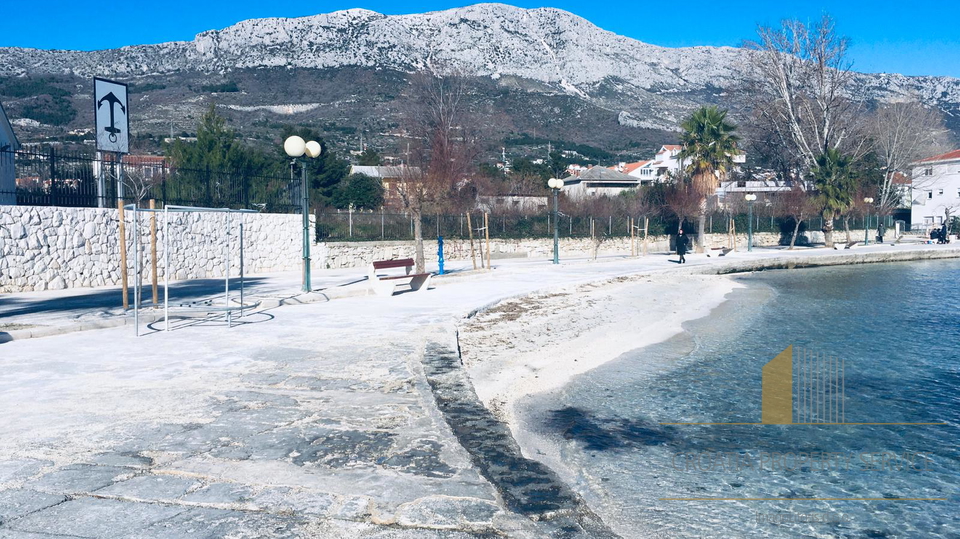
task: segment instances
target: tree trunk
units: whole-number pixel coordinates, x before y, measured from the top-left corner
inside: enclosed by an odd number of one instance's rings
[[[698,229],[697,246],[696,253],[703,253],[705,250],[705,232],[706,218],[707,200],[705,197],[701,199],[698,220]]]
[[[796,218],[794,228],[790,244],[788,250],[794,250],[796,240],[798,236],[799,230],[802,220]]]
[[[851,237],[851,233],[849,223],[850,219],[849,215],[845,215],[843,221],[844,219],[844,226],[846,238],[846,242],[849,244],[852,240]]]
[[[822,231],[824,235],[824,239],[826,247],[830,248],[834,247],[833,233],[834,229],[834,216],[832,213],[829,215],[823,215],[823,222]]]
[[[416,273],[425,273],[425,265],[424,250],[422,228],[422,212],[418,211],[413,211],[414,225],[415,257]]]

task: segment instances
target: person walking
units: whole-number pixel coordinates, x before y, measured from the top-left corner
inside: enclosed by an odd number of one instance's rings
[[[883,238],[885,231],[885,226],[883,222],[883,218],[879,216],[878,220],[877,235],[877,242],[881,244],[883,243]]]
[[[680,229],[676,240],[676,245],[677,253],[679,257],[679,263],[686,263],[685,256],[689,242],[688,238],[682,229]]]
[[[941,226],[940,233],[940,243],[945,243],[943,244],[949,243],[949,238],[948,234],[947,225],[945,221]]]

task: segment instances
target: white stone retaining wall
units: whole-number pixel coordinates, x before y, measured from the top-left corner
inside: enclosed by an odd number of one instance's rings
[[[415,254],[414,241],[377,241],[373,242],[329,242],[315,245],[313,255],[313,266],[319,268],[343,268],[368,266],[373,260],[385,260],[395,258],[412,258]],[[491,259],[520,257],[541,258],[553,257],[553,238],[513,239],[490,239]],[[588,238],[560,238],[560,256],[577,258],[593,256],[594,242]],[[444,252],[445,260],[470,260],[469,240],[445,239]],[[611,238],[601,244],[598,255],[630,255],[630,238]],[[648,241],[648,253],[663,252],[670,250],[670,239],[665,236],[652,236]],[[771,233],[754,233],[754,245],[759,246],[778,245],[779,234]],[[434,238],[425,241],[425,257],[428,262],[436,263],[437,258],[437,244]],[[708,235],[707,245],[711,247],[727,246],[730,238],[725,234]],[[485,243],[481,240],[474,240],[479,264],[481,249],[485,255]],[[746,249],[748,237],[744,234],[737,237],[738,249]],[[638,255],[641,248],[641,241],[636,239]]]
[[[35,291],[120,284],[120,259],[118,209],[17,206],[2,205],[0,209],[0,292]],[[172,280],[223,277],[226,256],[225,249],[226,215],[215,213],[171,213],[170,218]],[[302,221],[299,215],[271,214],[247,214],[242,217],[245,239],[245,272],[256,273],[299,269],[301,262]],[[125,214],[129,273],[132,284],[134,263],[134,236],[140,240],[144,282],[150,282],[150,249],[149,214],[140,213],[139,235],[134,233],[132,211]],[[237,275],[239,270],[239,215],[232,214],[231,274]],[[158,250],[158,278],[164,279],[162,215],[157,214]]]
[[[120,267],[118,213],[116,209],[11,206],[3,205],[0,209],[0,293],[120,285]],[[224,247],[226,215],[214,213],[171,213],[171,278],[175,280],[222,277],[226,256]],[[302,222],[298,215],[272,214],[247,214],[242,216],[245,236],[245,271],[249,274],[300,269]],[[374,260],[414,257],[413,241],[385,241],[381,242],[332,242],[315,244],[311,250],[314,269],[364,267]],[[552,237],[516,240],[494,239],[489,243],[493,259],[512,257],[549,258],[552,254]],[[139,233],[134,233],[132,211],[126,213],[126,236],[128,252],[128,274],[132,284],[134,269],[134,237],[140,239],[143,282],[150,283],[149,214],[141,213]],[[560,239],[561,258],[593,256],[594,244],[589,238]],[[470,260],[469,240],[447,239],[445,243],[445,260]],[[629,255],[630,238],[612,238],[600,244],[599,255]],[[231,275],[239,273],[239,215],[232,217]],[[668,236],[656,236],[648,241],[648,252],[665,252],[671,248]],[[164,278],[162,216],[158,214],[158,278]],[[776,245],[779,234],[759,233],[753,236],[756,246]],[[728,246],[729,238],[725,233],[708,236],[707,246]],[[435,239],[425,243],[426,259],[434,264],[437,258]],[[738,248],[746,248],[746,234],[738,236]],[[478,238],[475,243],[479,258],[484,242]],[[813,240],[822,240],[818,231],[807,234]]]

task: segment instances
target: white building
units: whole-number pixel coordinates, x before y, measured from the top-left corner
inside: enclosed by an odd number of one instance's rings
[[[956,150],[944,154],[923,159],[911,165],[912,193],[911,220],[913,229],[927,229],[935,225],[939,226],[949,217],[960,215],[960,150]]]
[[[562,191],[567,196],[573,199],[581,199],[591,196],[613,196],[618,195],[622,192],[637,189],[641,183],[640,179],[606,167],[596,166],[583,172],[577,176],[572,176],[564,179],[565,184]]]
[[[0,204],[5,204],[12,205],[16,204],[16,181],[14,151],[19,150],[20,146],[12,127],[1,104],[0,105]]]
[[[678,157],[683,147],[679,145],[663,145],[657,152],[652,160],[640,162],[639,166],[625,173],[638,177],[645,183],[666,181],[677,177],[680,170],[690,164],[685,160]],[[745,163],[746,154],[742,152],[732,157],[735,166]],[[628,169],[630,164],[625,164]]]

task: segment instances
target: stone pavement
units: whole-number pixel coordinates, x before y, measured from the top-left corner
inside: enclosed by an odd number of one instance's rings
[[[136,337],[128,326],[0,343],[0,539],[67,537],[558,537],[609,537],[606,528],[549,469],[523,456],[505,428],[481,406],[457,359],[456,322],[468,313],[503,299],[540,290],[657,271],[722,272],[769,263],[801,265],[843,252],[821,250],[802,253],[738,253],[725,260],[694,255],[685,267],[666,262],[666,256],[562,264],[557,268],[545,261],[506,262],[492,272],[467,273],[437,280],[436,289],[386,298],[365,296],[271,309],[244,318],[233,329],[214,322]],[[907,248],[881,246],[856,256],[884,256]],[[931,247],[912,248],[939,256],[960,253]]]

